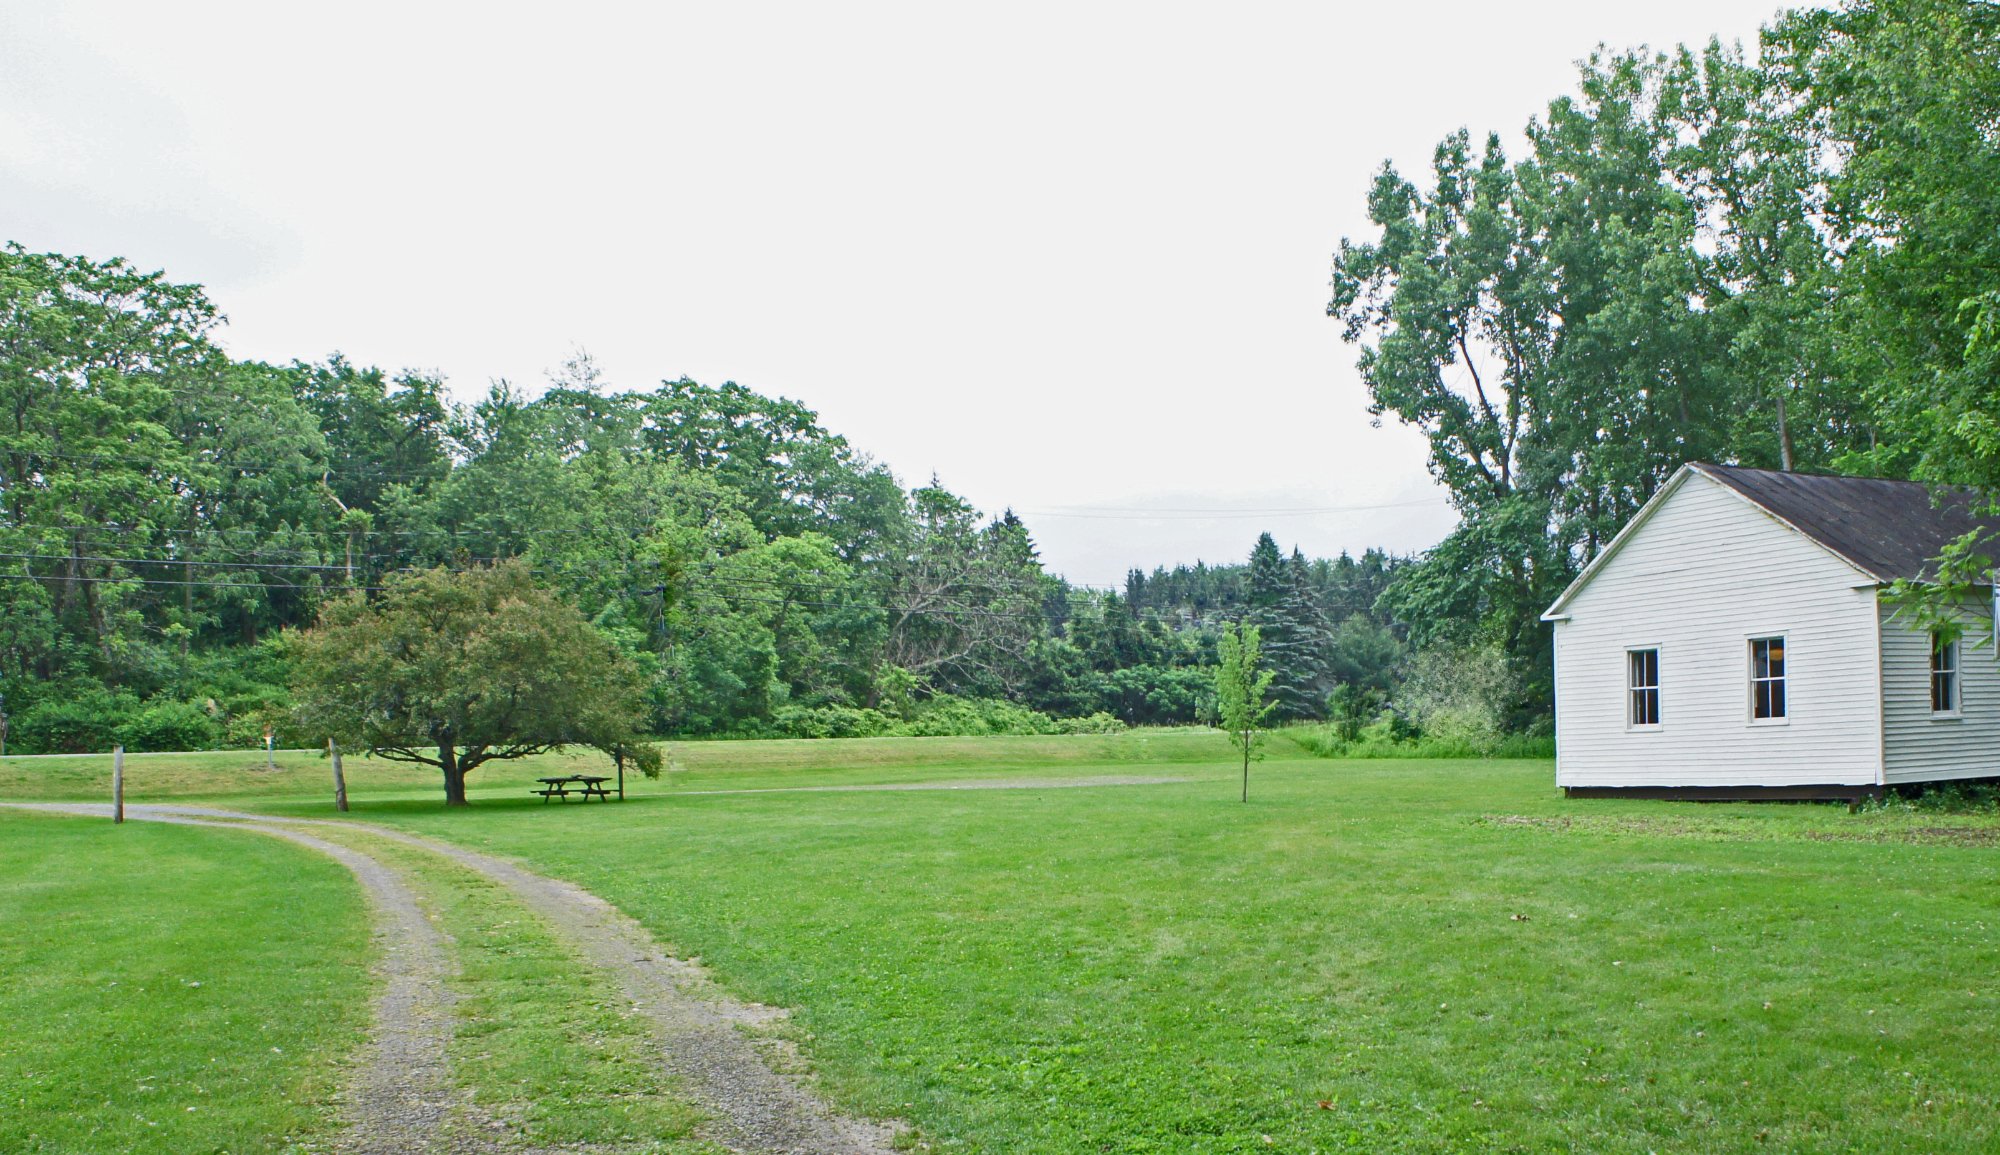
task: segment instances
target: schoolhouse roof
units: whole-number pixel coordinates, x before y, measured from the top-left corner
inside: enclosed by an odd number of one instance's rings
[[[1935,577],[1935,558],[1946,545],[1977,528],[2000,540],[2000,515],[1991,514],[1976,491],[1960,487],[1933,487],[1914,482],[1775,471],[1692,462],[1675,473],[1605,548],[1596,555],[1542,616],[1544,620],[1559,620],[1576,594],[1587,585],[1663,502],[1692,476],[1700,475],[1720,484],[1853,567],[1861,577],[1885,584],[1899,579],[1929,580]]]
[[[1945,546],[1974,529],[2000,535],[2000,518],[1982,510],[1983,503],[1974,491],[1962,488],[1936,488],[1915,482],[1775,471],[1694,462],[1690,468],[1720,482],[1878,581],[1927,580],[1935,576],[1935,558]]]

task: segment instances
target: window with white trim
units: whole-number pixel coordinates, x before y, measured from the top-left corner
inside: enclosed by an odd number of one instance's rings
[[[1934,632],[1931,636],[1931,661],[1930,672],[1931,706],[1934,713],[1953,714],[1958,712],[1960,701],[1959,668],[1959,644],[1957,639],[1948,639]]]
[[[1785,637],[1752,638],[1749,643],[1751,664],[1750,677],[1752,719],[1762,721],[1781,720],[1788,717],[1787,704],[1788,674]]]
[[[1659,650],[1655,648],[1628,649],[1628,724],[1634,727],[1654,727],[1660,724]]]

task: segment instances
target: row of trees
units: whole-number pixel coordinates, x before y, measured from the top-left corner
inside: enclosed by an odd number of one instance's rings
[[[1134,575],[1125,594],[1076,588],[1043,569],[1027,527],[1011,513],[988,519],[936,480],[909,490],[795,402],[681,379],[640,391],[616,389],[581,355],[534,395],[502,381],[474,406],[455,405],[435,375],[392,375],[339,358],[281,365],[231,360],[214,342],[220,315],[199,288],[109,263],[9,248],[0,251],[0,679],[16,750],[194,746],[249,741],[289,707],[287,635],[348,593],[380,595],[393,575],[516,561],[611,640],[644,683],[646,728],[661,734],[845,734],[966,729],[1191,722],[1211,715],[1218,624],[1251,613],[1299,668],[1285,683],[1288,716],[1316,716],[1350,669],[1381,682],[1401,643],[1372,606],[1395,563],[1379,554],[1312,563],[1261,538],[1251,564]]]
[[[1537,614],[1677,467],[1691,459],[2000,486],[2000,7],[1984,0],[1847,0],[1834,9],[1789,12],[1765,30],[1758,59],[1718,44],[1666,53],[1597,54],[1583,66],[1579,94],[1559,99],[1527,127],[1527,154],[1510,159],[1496,137],[1447,136],[1421,183],[1386,165],[1367,196],[1374,235],[1340,243],[1328,310],[1355,346],[1376,414],[1394,414],[1429,437],[1431,472],[1448,488],[1462,523],[1435,551],[1396,575],[1382,601],[1419,646],[1499,650],[1509,666],[1512,725],[1527,725],[1550,710],[1549,640]]]

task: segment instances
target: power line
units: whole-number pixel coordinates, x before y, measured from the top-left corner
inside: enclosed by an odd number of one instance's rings
[[[1273,517],[1318,516],[1432,506],[1437,504],[1435,498],[1401,502],[1342,506],[1221,510],[1172,509],[1144,512],[1128,510],[1121,512],[1071,512],[1059,510],[1016,510],[1026,516],[1087,519],[1153,521],[1188,521],[1254,519]],[[1070,507],[1077,510],[1087,510],[1094,507]]]
[[[240,582],[155,579],[135,576],[94,576],[40,575],[29,573],[0,572],[0,579],[27,580],[52,584],[134,584],[152,586],[196,587],[239,590],[252,588],[298,592],[309,592],[315,587],[282,583]],[[379,591],[386,588],[377,586],[342,587],[370,591]]]
[[[179,460],[123,454],[77,454],[54,451],[0,449],[0,453],[15,452],[31,457],[93,463],[121,463],[158,467],[167,465],[224,469],[246,474],[301,473],[352,480],[409,479],[440,480],[473,464],[444,458],[422,469],[394,470],[371,467],[337,467],[309,462],[289,464],[246,463],[224,459],[192,457]],[[1249,507],[1226,509],[1191,507],[1163,507],[1152,510],[1136,510],[1125,507],[1072,506],[1046,510],[1014,509],[1017,514],[1038,517],[1116,520],[1222,520],[1273,517],[1317,516],[1433,506],[1437,499],[1429,498],[1408,501],[1320,507]],[[657,452],[639,446],[620,453],[629,458],[655,457]],[[420,534],[430,531],[372,531]],[[570,459],[556,459],[556,464],[568,464]]]
[[[240,581],[149,578],[136,575],[97,576],[0,572],[0,579],[35,581],[52,585],[81,584],[120,584],[241,591],[247,589],[284,590],[298,593],[323,592],[337,594],[351,591],[384,592],[392,587],[380,585],[325,585]],[[893,607],[854,602],[835,602],[791,596],[769,596],[784,586],[776,581],[710,579],[692,593],[715,593],[740,604],[832,611],[878,609],[887,614]],[[1039,609],[1002,611],[979,608],[952,608],[918,611],[914,616],[929,618],[1028,621],[1042,618]],[[56,562],[73,560],[178,567],[185,563],[175,560],[115,558],[70,558],[63,556],[39,559]],[[629,575],[639,586],[658,579],[658,575]],[[0,554],[0,558],[31,558],[36,555]],[[664,585],[636,593],[664,593]],[[308,567],[339,571],[345,567]]]

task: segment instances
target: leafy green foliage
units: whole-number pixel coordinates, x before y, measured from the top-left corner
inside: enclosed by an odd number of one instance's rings
[[[1242,756],[1242,800],[1246,802],[1250,763],[1264,740],[1266,724],[1278,708],[1279,703],[1266,701],[1275,678],[1275,672],[1262,668],[1259,628],[1246,621],[1224,630],[1219,638],[1220,658],[1216,671],[1217,724],[1223,729]]]
[[[1493,135],[1479,146],[1463,131],[1442,141],[1423,185],[1386,166],[1367,197],[1376,236],[1340,242],[1329,310],[1355,345],[1376,414],[1396,416],[1428,437],[1432,473],[1447,486],[1463,520],[1448,539],[1398,578],[1381,603],[1419,645],[1500,645],[1512,670],[1511,727],[1546,715],[1551,697],[1548,633],[1537,614],[1681,463],[1700,459],[1785,469],[1835,469],[2000,488],[1992,321],[2000,294],[2000,9],[1979,0],[1848,0],[1834,9],[1789,12],[1768,29],[1758,63],[1713,42],[1699,50],[1595,55],[1582,66],[1579,87],[1527,126],[1528,154],[1511,161]]]
[[[580,744],[632,762],[649,775],[659,773],[658,749],[642,739],[644,689],[634,666],[575,610],[537,586],[524,563],[511,562],[457,573],[440,570],[394,579],[373,603],[357,594],[329,603],[316,626],[292,640],[297,725],[307,734],[382,757],[437,766],[443,773],[447,804],[464,805],[464,775],[487,761],[513,759]]]
[[[1135,575],[1124,594],[1076,588],[1044,571],[1028,527],[1010,512],[987,518],[936,480],[907,491],[796,401],[682,378],[635,391],[616,388],[581,354],[536,393],[499,381],[474,405],[457,405],[435,375],[391,374],[338,357],[281,364],[230,361],[212,342],[219,317],[200,289],[109,262],[0,249],[0,406],[15,419],[0,443],[0,676],[19,752],[101,749],[111,744],[255,745],[265,725],[289,716],[292,659],[268,641],[314,622],[343,597],[378,594],[408,573],[519,560],[614,643],[644,686],[643,730],[668,735],[1042,732],[1102,716],[1123,725],[1185,724],[1212,716],[1217,624],[1242,612],[1245,567],[1185,567]],[[1373,551],[1356,558],[1290,561],[1268,639],[1294,713],[1318,717],[1337,678],[1381,681],[1396,663],[1399,629],[1375,605],[1397,562]],[[1343,652],[1331,635],[1372,623],[1390,645]]]

